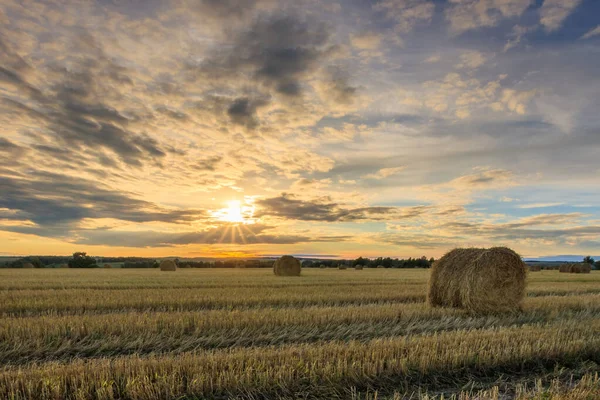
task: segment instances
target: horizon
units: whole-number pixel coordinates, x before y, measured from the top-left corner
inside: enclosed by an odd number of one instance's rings
[[[258,0],[247,1],[97,2],[26,2],[5,0],[0,8],[0,254],[112,254],[116,257],[178,258],[256,258],[286,254],[328,255],[346,259],[361,257],[438,258],[452,248],[508,246],[527,259],[600,254],[600,69],[600,2],[591,0],[514,0],[502,1],[391,0],[334,2]]]

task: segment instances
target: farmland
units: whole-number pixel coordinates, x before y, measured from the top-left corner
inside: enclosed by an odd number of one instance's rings
[[[0,270],[0,398],[30,399],[297,398],[383,399],[459,397],[466,398],[504,398],[509,397],[583,399],[600,397],[600,335],[600,273],[564,274],[553,270],[530,273],[522,313],[472,315],[462,310],[427,307],[425,300],[428,269],[366,269],[362,271],[329,269],[303,269],[301,277],[275,277],[269,269],[184,269],[171,273],[152,270],[95,269],[91,270],[54,269]]]

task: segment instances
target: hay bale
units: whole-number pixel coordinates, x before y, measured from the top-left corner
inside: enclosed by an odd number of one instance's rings
[[[382,265],[379,265],[375,268],[386,268]]]
[[[22,264],[22,268],[34,268],[34,265],[33,264],[29,262],[26,262]]]
[[[167,260],[169,259],[161,261],[160,266],[160,270],[163,271],[175,271],[177,270],[177,266],[175,262],[172,260]]]
[[[322,264],[318,267],[322,269],[323,269],[327,268],[325,264]]]
[[[461,248],[452,250],[434,263],[431,269],[428,294],[428,303],[432,306],[442,306],[463,308],[470,311],[479,313],[512,311],[520,309],[521,303],[525,294],[526,266],[518,255],[510,249],[503,247],[496,247],[491,249],[468,248]]]
[[[112,265],[108,264],[104,264],[103,268],[112,268]]]
[[[348,268],[344,265],[338,265],[338,269],[341,270],[345,270]]]
[[[591,273],[591,265],[587,263],[578,263],[576,264],[572,264],[570,273]]]
[[[299,276],[301,272],[301,264],[299,260],[292,256],[285,255],[280,258],[274,263],[274,274],[277,276]]]
[[[561,264],[559,268],[559,272],[564,273],[570,273],[572,268],[573,264],[569,264],[567,263],[565,264]]]
[[[356,270],[363,270],[363,266],[362,265],[358,265],[353,268]]]
[[[530,265],[529,267],[529,271],[532,272],[537,272],[541,271],[541,267],[538,265]]]

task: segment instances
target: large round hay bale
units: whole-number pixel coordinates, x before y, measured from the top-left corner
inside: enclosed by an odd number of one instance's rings
[[[361,265],[357,265],[353,268],[356,270],[363,270],[363,266]]]
[[[177,270],[177,266],[175,262],[172,260],[166,259],[168,260],[165,260],[161,261],[160,266],[160,270],[163,271],[175,271]]]
[[[22,268],[34,268],[34,265],[33,264],[29,262],[26,262],[22,264]]]
[[[301,272],[301,264],[299,260],[292,256],[285,255],[280,258],[274,263],[274,274],[277,276],[299,276]]]
[[[429,284],[428,299],[429,305],[463,308],[472,312],[482,313],[511,311],[520,309],[521,303],[525,294],[526,275],[527,271],[526,266],[518,255],[510,249],[503,247],[496,247],[491,249],[468,248],[461,248],[452,250],[433,264]]]
[[[348,268],[344,265],[338,265],[338,269],[341,270],[345,270]]]

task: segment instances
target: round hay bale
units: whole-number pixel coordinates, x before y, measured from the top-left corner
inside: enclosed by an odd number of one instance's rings
[[[34,268],[34,265],[33,264],[29,262],[26,262],[22,264],[22,268]]]
[[[574,273],[591,273],[591,265],[587,263],[579,263],[575,264],[572,264],[571,271],[569,272]]]
[[[103,268],[112,268],[112,265],[108,264],[104,264]]]
[[[362,265],[358,265],[353,269],[358,270],[363,270],[363,266]]]
[[[301,272],[301,264],[299,260],[292,256],[285,255],[280,258],[274,263],[274,274],[277,276],[299,276]]]
[[[568,264],[561,264],[559,268],[559,272],[564,273],[570,273],[572,268],[572,265],[574,264],[570,264],[566,263]]]
[[[338,269],[341,270],[345,270],[348,268],[344,265],[338,265]]]
[[[431,306],[440,306],[464,308],[469,311],[479,313],[514,311],[520,309],[521,303],[525,294],[526,274],[526,266],[518,255],[510,249],[503,247],[496,247],[491,249],[468,248],[461,248],[452,250],[433,264],[429,283],[428,302]]]
[[[325,264],[322,264],[318,267],[322,269],[323,269],[327,268]]]
[[[541,267],[538,265],[533,265],[529,266],[529,271],[532,272],[539,272],[541,271]]]
[[[160,264],[160,270],[163,271],[175,271],[177,270],[177,266],[175,262],[172,260],[162,260]]]

